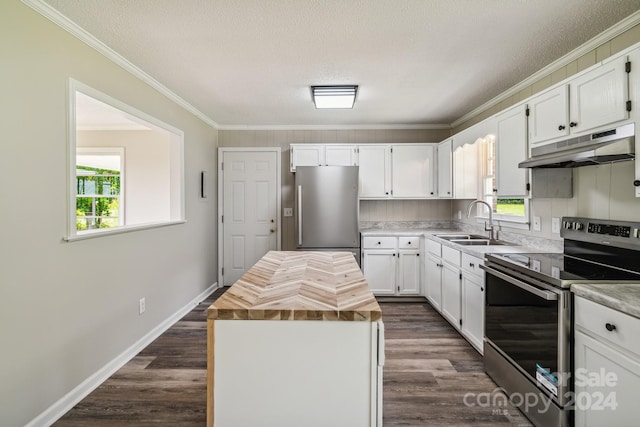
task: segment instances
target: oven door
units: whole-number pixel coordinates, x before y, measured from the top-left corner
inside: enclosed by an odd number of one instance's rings
[[[500,265],[489,263],[482,268],[486,271],[485,330],[485,340],[533,383],[561,406],[571,397],[565,392],[570,391],[570,340],[569,336],[571,323],[570,308],[570,293]]]

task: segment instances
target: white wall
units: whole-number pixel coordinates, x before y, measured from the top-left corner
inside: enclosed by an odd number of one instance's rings
[[[0,146],[0,180],[2,184],[0,218],[0,426],[19,426],[27,423],[214,283],[216,279],[216,215],[215,194],[205,203],[198,199],[200,170],[216,171],[217,131],[149,86],[17,0],[5,0],[0,3],[0,120],[2,131]],[[62,240],[66,233],[67,217],[67,83],[69,76],[184,131],[185,136],[186,220],[184,224],[67,243]],[[138,299],[145,296],[146,314],[138,316]],[[215,173],[209,173],[211,190],[216,188]]]
[[[171,220],[170,179],[170,159],[169,136],[166,132],[138,130],[122,131],[78,131],[76,143],[78,147],[124,147],[125,153],[124,187],[125,191],[124,201],[126,224],[131,225],[154,222],[167,221]]]
[[[503,230],[530,236],[556,240],[561,240],[560,234],[552,233],[551,226],[552,217],[577,216],[590,218],[635,221],[640,221],[640,198],[634,197],[634,160],[615,164],[582,167],[573,169],[573,198],[548,199],[540,198],[530,200],[531,216],[541,216],[541,231],[529,231],[509,229]],[[470,224],[477,224],[473,217],[469,219],[464,218],[464,213],[469,201],[454,201],[452,208],[452,216],[456,216],[458,210],[463,210],[463,222]]]

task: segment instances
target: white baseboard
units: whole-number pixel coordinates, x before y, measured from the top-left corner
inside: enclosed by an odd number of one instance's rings
[[[157,326],[135,343],[80,384],[28,423],[25,427],[32,427],[49,426],[59,419],[78,403],[88,395],[142,350],[201,302],[213,293],[218,287],[218,283],[216,282],[172,315]]]

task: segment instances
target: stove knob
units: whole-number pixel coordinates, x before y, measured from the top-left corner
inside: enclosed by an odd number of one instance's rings
[[[566,229],[570,229],[571,227],[571,222],[567,221],[563,221],[563,228]]]
[[[578,222],[574,222],[573,225],[573,229],[576,230],[581,230],[585,227],[584,226],[582,223]]]

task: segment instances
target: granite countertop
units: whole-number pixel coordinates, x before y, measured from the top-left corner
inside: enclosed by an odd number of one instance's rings
[[[423,236],[430,239],[463,252],[483,259],[486,253],[513,253],[542,252],[546,253],[550,252],[548,248],[537,248],[529,246],[520,245],[516,243],[509,243],[505,245],[471,246],[466,246],[451,242],[447,240],[436,237],[439,234],[482,234],[476,232],[470,233],[456,229],[431,229],[409,228],[370,228],[361,231],[362,236]]]
[[[636,284],[573,284],[570,290],[576,295],[582,297],[640,319],[640,283]]]
[[[328,320],[351,321],[376,321],[381,319],[381,310],[352,254],[347,252],[270,251],[263,257],[207,309],[208,319],[231,320]]]

